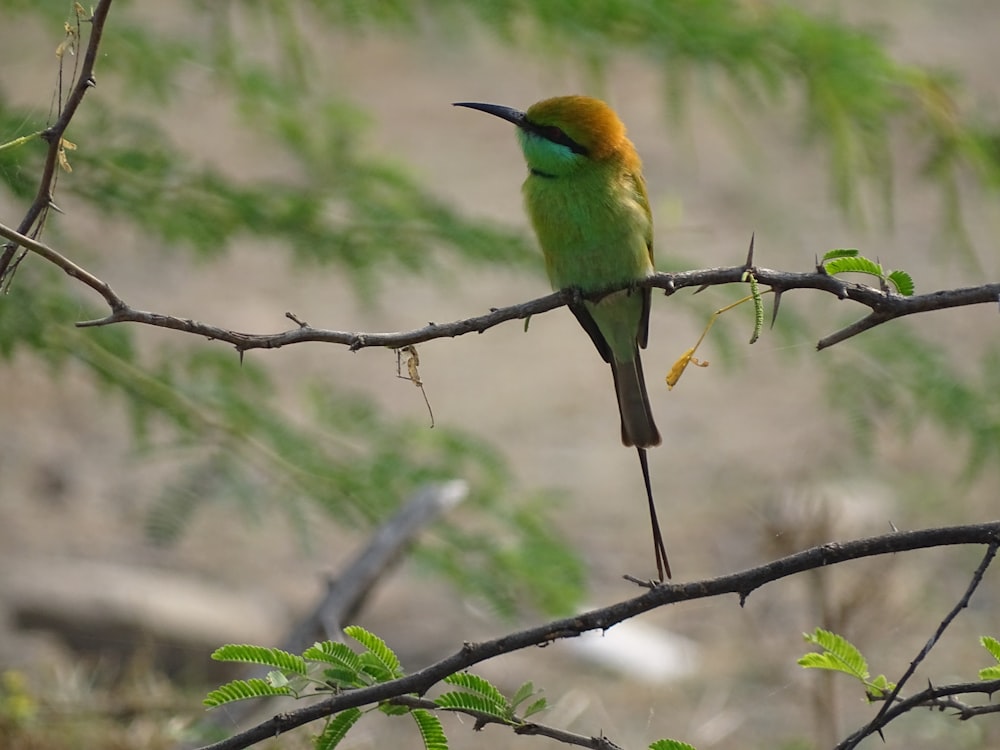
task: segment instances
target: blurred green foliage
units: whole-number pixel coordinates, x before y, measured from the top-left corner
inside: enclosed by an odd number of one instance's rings
[[[287,249],[289,261],[347,276],[359,297],[373,303],[381,281],[396,271],[430,276],[456,261],[517,268],[538,263],[529,241],[516,231],[466,218],[429,192],[400,165],[365,153],[366,116],[322,83],[322,52],[308,27],[373,33],[440,34],[459,41],[473,27],[536,55],[574,58],[598,76],[615,55],[628,50],[662,69],[664,99],[679,117],[695,82],[709,80],[753,114],[777,102],[795,102],[803,135],[828,152],[833,197],[849,216],[864,219],[863,191],[876,190],[886,216],[891,218],[894,169],[890,145],[904,124],[913,150],[924,155],[925,175],[939,188],[947,226],[961,238],[960,180],[970,178],[987,191],[1000,187],[1000,136],[995,126],[956,106],[956,84],[945,73],[898,64],[889,54],[880,33],[779,2],[556,0],[540,3],[368,0],[360,2],[189,2],[183,27],[166,31],[139,19],[132,5],[115,5],[103,39],[101,73],[122,96],[85,101],[68,134],[88,146],[69,155],[77,174],[59,184],[109,219],[137,230],[148,245],[217,262],[242,239],[264,240]],[[544,521],[541,497],[511,499],[511,474],[490,447],[471,435],[394,421],[354,394],[302,383],[311,422],[300,424],[274,406],[274,385],[265,371],[222,350],[194,342],[154,355],[138,353],[131,327],[73,330],[70,322],[101,314],[82,305],[73,286],[51,271],[26,262],[0,302],[0,353],[8,359],[25,349],[51,363],[54,377],[68,360],[84,366],[111,397],[127,404],[137,439],[164,448],[163,432],[150,439],[152,423],[169,427],[167,445],[189,455],[185,470],[162,494],[147,524],[152,538],[165,543],[177,538],[196,509],[225,498],[245,509],[272,503],[304,519],[307,506],[349,525],[375,524],[422,482],[459,476],[473,480],[476,507],[492,512],[495,525],[473,531],[446,521],[420,554],[459,585],[509,614],[527,602],[550,611],[568,611],[582,592],[581,565]],[[160,111],[183,95],[181,79],[193,69],[210,76],[235,116],[288,162],[287,177],[236,181],[223,170],[197,161],[159,125]],[[969,468],[982,468],[1000,445],[998,417],[973,406],[997,385],[988,374],[971,381],[919,343],[897,336],[895,357],[913,380],[913,393],[927,393],[922,412],[951,428],[959,415],[977,417],[960,424],[974,442]],[[27,205],[37,189],[44,149],[36,142],[0,151],[0,183],[17,202]],[[11,23],[31,18],[52,30],[52,49],[59,44],[68,4],[0,1],[0,10]],[[15,109],[0,90],[0,133],[5,142],[46,127],[40,112],[52,93],[40,93],[36,108]],[[865,395],[881,394],[892,374],[854,371],[839,375],[865,385]],[[34,64],[55,65],[47,48]]]
[[[350,279],[350,288],[368,303],[388,271],[427,274],[460,260],[517,267],[538,260],[526,238],[514,231],[465,218],[426,190],[399,165],[362,154],[366,117],[351,105],[314,88],[285,57],[269,66],[238,54],[239,45],[224,38],[176,39],[129,20],[128,8],[113,10],[105,33],[100,75],[105,86],[113,80],[130,93],[126,99],[86,100],[68,131],[88,146],[68,154],[75,175],[59,183],[110,220],[139,230],[146,246],[173,253],[187,250],[204,261],[218,261],[242,239],[271,240],[302,266],[322,266]],[[186,341],[142,355],[132,343],[139,331],[125,326],[78,330],[71,323],[103,315],[56,272],[28,260],[8,285],[0,310],[0,354],[11,360],[19,351],[32,351],[49,363],[54,378],[70,364],[85,367],[106,395],[126,405],[138,449],[150,458],[169,456],[179,467],[148,515],[146,529],[152,541],[168,545],[181,535],[195,513],[212,503],[228,503],[236,518],[251,519],[263,508],[281,509],[303,533],[303,545],[314,546],[308,521],[317,511],[339,523],[366,529],[381,521],[422,484],[461,476],[473,485],[470,503],[492,519],[472,533],[458,520],[442,520],[436,537],[420,553],[427,564],[507,616],[527,607],[567,613],[583,592],[583,576],[578,558],[548,526],[541,496],[517,494],[508,469],[494,450],[473,434],[386,418],[371,401],[329,383],[299,382],[308,421],[293,418],[279,405],[269,371],[224,349]],[[287,159],[286,179],[237,180],[194,159],[159,126],[159,107],[179,96],[178,79],[190,64],[209,65],[237,113]],[[0,180],[15,199],[28,204],[36,191],[45,152],[38,141],[0,151]],[[36,111],[15,111],[0,97],[0,132],[17,136],[46,127]],[[52,29],[61,31],[66,5],[4,8],[38,16]],[[563,572],[554,576],[530,564],[542,538],[547,561]],[[80,48],[63,57],[65,91]],[[72,255],[73,238],[60,236],[60,248]],[[211,20],[214,8],[191,8]],[[498,564],[514,555],[522,564]],[[54,30],[52,49],[62,41]]]

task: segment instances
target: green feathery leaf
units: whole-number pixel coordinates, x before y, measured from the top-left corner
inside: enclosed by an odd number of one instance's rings
[[[1000,663],[1000,641],[995,638],[988,636],[981,636],[980,641],[981,645]],[[999,664],[980,669],[978,675],[981,680],[987,680],[1000,679],[1000,664]]]
[[[857,257],[859,254],[859,250],[852,248],[842,248],[840,249],[833,249],[825,253],[821,261],[821,264],[825,265],[827,261],[840,258],[853,257]]]
[[[345,644],[332,641],[316,642],[302,653],[303,658],[309,661],[327,663],[354,673],[360,673],[362,665],[358,654]]]
[[[337,688],[354,687],[362,687],[370,685],[372,681],[364,671],[361,657],[345,644],[332,641],[316,642],[303,652],[303,656],[307,661],[332,665],[322,671],[324,678],[328,683]]]
[[[337,667],[332,667],[327,669],[323,670],[323,679],[331,686],[338,689],[364,687],[370,686],[372,683],[370,676],[363,672],[356,672],[345,668]]]
[[[293,695],[292,691],[287,687],[277,687],[273,686],[263,679],[254,678],[246,680],[235,680],[219,687],[209,693],[202,702],[207,708],[213,708],[227,703],[254,698]]]
[[[915,285],[912,278],[909,273],[901,270],[893,270],[886,275],[886,279],[894,286],[899,294],[903,296],[912,296],[915,291]]]
[[[513,709],[511,704],[497,687],[481,676],[468,672],[458,672],[443,679],[445,683],[456,685],[482,697],[493,706],[489,713],[496,713],[508,718],[512,716]]]
[[[829,274],[834,275],[841,273],[862,273],[882,278],[885,276],[881,265],[867,258],[861,256],[853,257],[840,257],[824,263],[823,265],[825,269]]]
[[[996,665],[979,670],[978,676],[982,680],[991,680],[1000,679],[1000,665]]]
[[[991,655],[1000,663],[1000,642],[995,638],[988,636],[981,636],[980,641],[981,645],[988,650]]]
[[[448,743],[441,722],[437,716],[425,709],[414,709],[411,714],[419,729],[426,750],[448,750]]]
[[[213,660],[229,662],[249,663],[272,667],[281,671],[302,676],[307,676],[307,669],[304,659],[299,656],[279,649],[243,644],[227,644],[217,649],[211,656]]]
[[[396,655],[381,638],[359,626],[349,626],[344,629],[345,634],[361,643],[368,650],[360,656],[362,670],[379,681],[386,681],[403,676],[402,667]]]
[[[462,691],[451,691],[438,696],[434,701],[440,708],[470,712],[476,712],[487,715],[505,723],[510,723],[511,717],[504,709],[481,695]]]
[[[858,649],[843,637],[828,631],[817,628],[813,634],[804,634],[804,640],[825,650],[823,653],[808,653],[798,660],[799,665],[806,668],[819,668],[842,672],[853,676],[867,684],[869,677],[868,664]]]
[[[359,708],[355,707],[342,711],[329,719],[322,733],[314,739],[314,750],[333,750],[343,739],[347,733],[362,716],[362,712]]]

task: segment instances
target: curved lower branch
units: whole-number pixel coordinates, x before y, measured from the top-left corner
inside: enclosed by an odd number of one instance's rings
[[[860,558],[933,547],[973,544],[1000,545],[1000,525],[999,521],[992,523],[898,532],[846,542],[834,542],[809,549],[745,571],[705,580],[673,584],[649,584],[649,590],[639,596],[616,604],[506,635],[496,639],[479,643],[467,643],[456,653],[419,671],[396,680],[337,695],[310,706],[280,714],[230,738],[207,746],[201,750],[237,750],[346,709],[376,703],[407,694],[422,695],[446,676],[500,655],[534,646],[544,646],[557,640],[574,637],[591,630],[604,630],[627,619],[664,605],[727,594],[738,594],[741,607],[751,592],[765,584],[805,571]]]

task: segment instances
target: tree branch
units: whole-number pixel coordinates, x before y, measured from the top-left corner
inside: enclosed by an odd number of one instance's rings
[[[240,353],[253,349],[273,349],[304,342],[320,342],[347,345],[352,352],[369,347],[398,348],[442,338],[451,338],[470,333],[480,333],[507,321],[528,318],[583,299],[598,300],[618,290],[644,287],[661,288],[668,296],[683,288],[698,288],[744,282],[747,265],[658,274],[638,282],[614,285],[592,293],[582,294],[577,290],[567,289],[536,299],[502,308],[494,308],[487,314],[443,324],[429,323],[424,327],[404,332],[350,332],[316,328],[286,312],[287,317],[298,324],[296,328],[277,333],[265,334],[238,332],[191,319],[134,309],[105,282],[48,246],[1,224],[0,236],[37,254],[96,291],[109,306],[111,313],[100,319],[78,322],[77,327],[94,327],[130,322],[171,329],[233,344]],[[779,295],[794,289],[815,289],[862,304],[873,311],[867,317],[820,340],[816,348],[823,349],[890,320],[922,312],[987,303],[1000,303],[1000,282],[906,297],[832,276],[821,270],[809,273],[781,271],[753,266],[751,271],[759,284],[769,287]]]
[[[43,221],[46,213],[53,204],[53,192],[64,134],[88,91],[97,85],[94,70],[100,45],[112,0],[98,0],[92,15],[88,20],[91,25],[87,48],[75,83],[59,114],[57,121],[41,133],[40,137],[49,145],[35,198],[19,225],[17,232],[22,237],[31,231],[39,220]],[[0,291],[13,272],[11,267],[18,245],[33,249],[27,245],[4,233],[0,233],[8,239],[17,242],[5,246],[0,254]]]
[[[896,704],[883,715],[882,727],[900,716],[916,708],[924,706],[931,708],[956,708],[960,719],[965,720],[983,714],[1000,712],[1000,706],[994,705],[972,707],[959,701],[945,700],[951,696],[977,693],[991,696],[1000,689],[1000,679],[976,682],[960,683],[937,687],[932,686]],[[843,750],[854,745],[870,733],[867,725],[836,746],[835,750]]]
[[[965,592],[957,604],[951,609],[938,626],[935,632],[910,664],[889,695],[880,710],[870,722],[838,747],[844,750],[853,750],[862,739],[876,732],[881,733],[881,729],[888,723],[887,716],[891,707],[905,684],[937,643],[944,632],[959,613],[968,606],[973,594],[981,582],[986,571],[996,555],[999,542],[993,542],[989,546],[981,562],[977,568]]]
[[[442,708],[432,701],[407,695],[391,698],[390,703],[411,708],[420,708],[432,711],[445,711],[464,714],[476,719],[475,731],[480,731],[482,727],[488,724],[495,724],[512,728],[515,734],[543,736],[556,740],[565,744],[598,750],[621,750],[621,747],[602,735],[596,737],[577,734],[546,725],[530,722],[514,717],[509,721],[502,720],[493,715],[469,709],[453,708]]]
[[[591,630],[605,630],[622,621],[664,605],[727,594],[738,594],[741,607],[751,592],[765,584],[808,570],[866,557],[939,546],[973,544],[1000,545],[1000,524],[994,523],[939,528],[889,534],[840,543],[834,542],[809,549],[748,570],[707,580],[673,584],[646,583],[650,590],[640,596],[616,604],[506,635],[496,639],[479,643],[467,643],[455,654],[416,672],[393,681],[343,693],[306,707],[280,714],[228,739],[207,746],[202,750],[237,750],[346,709],[380,702],[408,694],[422,695],[447,676],[497,656],[533,646],[544,646],[561,639],[574,637]]]
[[[963,721],[976,717],[1000,712],[1000,704],[993,703],[984,705],[972,706],[949,695],[935,696],[925,701],[919,705],[938,709],[942,711],[950,709],[954,710],[958,718]],[[950,690],[956,688],[963,688],[969,685],[978,686],[979,689],[971,690],[960,690],[961,695],[967,692],[979,692],[991,695],[1000,688],[1000,680],[994,680],[989,682],[969,683],[961,685],[953,685],[935,689],[931,686],[930,690]],[[922,697],[923,693],[917,696]]]

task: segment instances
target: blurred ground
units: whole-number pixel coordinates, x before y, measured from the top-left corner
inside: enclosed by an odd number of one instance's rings
[[[812,355],[814,341],[858,312],[817,294],[790,295],[782,304],[830,321],[789,346],[766,334],[753,348],[738,348],[730,364],[691,372],[672,393],[659,384],[675,358],[693,342],[707,314],[731,300],[731,290],[714,289],[696,298],[656,298],[645,367],[665,445],[649,455],[670,554],[679,581],[728,573],[817,542],[907,528],[993,519],[998,486],[996,472],[957,493],[951,480],[960,461],[933,430],[920,430],[912,440],[879,434],[875,459],[861,462],[851,445],[851,425],[825,406],[822,367],[851,355],[852,342]],[[486,664],[480,671],[508,688],[531,678],[557,705],[543,721],[634,748],[667,735],[707,748],[783,747],[797,738],[816,740],[828,715],[841,735],[870,714],[856,692],[813,706],[812,691],[826,686],[794,665],[805,648],[797,636],[842,609],[848,637],[865,644],[874,672],[900,673],[956,598],[979,552],[953,549],[848,565],[826,577],[787,581],[755,593],[741,610],[735,600],[715,600],[654,612],[643,621],[681,633],[702,645],[703,671],[675,685],[646,685],[577,662],[564,644]],[[102,563],[177,573],[272,602],[266,619],[278,630],[321,591],[321,577],[364,541],[333,529],[322,555],[303,560],[292,530],[274,518],[250,528],[220,528],[206,512],[175,549],[154,549],[142,538],[141,522],[161,474],[131,453],[125,417],[72,370],[55,375],[23,356],[3,369],[0,421],[0,465],[0,598],[51,566]],[[735,128],[725,100],[713,105],[694,95],[680,124],[665,118],[658,71],[627,57],[611,70],[604,93],[626,122],[644,161],[657,227],[656,246],[661,269],[731,265],[742,260],[751,231],[756,231],[758,264],[805,270],[828,248],[849,246],[913,273],[922,291],[980,281],[983,277],[942,256],[935,192],[915,180],[916,158],[901,148],[894,230],[846,225],[828,197],[824,155],[802,146],[788,109],[748,117]],[[646,513],[634,454],[620,447],[610,377],[568,312],[534,318],[527,336],[517,324],[421,347],[422,374],[439,423],[473,430],[502,448],[523,486],[565,489],[559,524],[585,554],[594,606],[634,595],[620,574],[651,572]],[[329,39],[329,79],[375,116],[371,150],[401,160],[470,214],[525,226],[518,190],[524,171],[511,130],[496,120],[448,106],[459,99],[525,106],[542,97],[588,88],[588,81],[568,64],[513,54],[488,42],[355,36]],[[87,264],[137,306],[247,330],[278,330],[288,309],[317,326],[364,331],[399,330],[466,317],[548,292],[540,264],[535,277],[457,268],[436,287],[418,279],[393,280],[376,309],[356,306],[338,279],[288,270],[280,247],[239,246],[220,264],[205,267],[146,253],[134,237],[119,236]],[[1000,11],[994,3],[927,1],[832,4],[851,20],[882,23],[902,60],[950,67],[968,80],[969,104],[997,109]],[[361,621],[396,647],[413,670],[471,640],[500,634],[509,628],[404,565],[372,599]],[[318,376],[373,395],[392,412],[420,419],[425,407],[416,390],[395,378],[395,355],[314,345],[250,355],[290,379]],[[205,79],[193,74],[180,106],[163,114],[166,126],[196,154],[237,173],[279,169],[248,135],[227,131],[230,121]],[[994,582],[956,623],[924,673],[937,681],[971,678],[985,662],[974,638],[996,630],[997,601]],[[48,104],[51,36],[3,27],[0,43],[19,64],[0,73],[0,84],[19,101]],[[1000,744],[1000,732],[985,719],[960,725],[942,716],[916,715],[887,736],[887,748],[984,747]],[[904,322],[972,353],[995,329],[995,310],[966,309]],[[17,632],[10,621],[0,639],[0,665],[38,666],[67,652],[40,632]],[[972,197],[965,212],[988,279],[996,279],[996,207]],[[525,742],[491,726],[482,736],[451,722],[453,747],[523,747]],[[70,203],[57,222],[82,240],[106,238],[107,227]],[[384,746],[386,722],[371,721],[349,747]],[[177,333],[140,331],[146,346],[175,346]],[[893,482],[917,468],[926,473],[921,494]],[[13,225],[24,209],[0,195],[3,222]],[[415,733],[398,740],[417,747]]]

